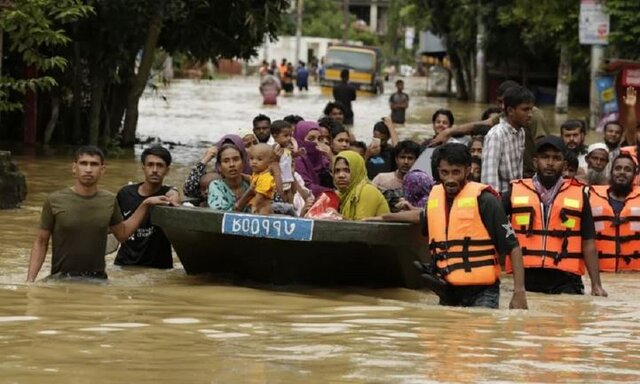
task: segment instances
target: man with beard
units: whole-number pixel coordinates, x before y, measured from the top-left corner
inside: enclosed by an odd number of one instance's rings
[[[389,205],[391,212],[397,212],[411,206],[403,198],[403,180],[405,175],[412,167],[420,154],[420,146],[412,140],[404,140],[399,143],[393,150],[395,162],[397,168],[396,171],[380,173],[375,176],[372,182],[382,193]]]
[[[582,184],[572,179],[563,179],[562,175],[565,164],[563,139],[555,136],[547,136],[537,141],[534,162],[537,171],[532,179],[525,179],[512,182],[510,190],[502,196],[506,213],[511,216],[511,223],[515,231],[522,250],[525,273],[525,285],[527,291],[555,294],[584,294],[584,287],[581,277],[585,271],[585,264],[590,277],[592,287],[591,294],[595,296],[607,296],[600,282],[597,253],[595,247],[595,230],[587,192]],[[512,260],[507,256],[505,267],[508,273],[512,268]]]
[[[424,210],[415,210],[383,215],[382,220],[421,224],[425,237],[429,239],[432,264],[428,265],[419,264],[427,286],[440,296],[440,305],[498,308],[499,304],[500,269],[497,258],[510,254],[513,261],[514,290],[510,305],[514,309],[527,309],[527,304],[524,289],[522,255],[512,228],[493,189],[487,185],[467,181],[470,172],[471,156],[467,147],[458,143],[449,143],[439,148],[432,159],[432,164],[436,169],[441,183],[433,187]]]
[[[583,180],[585,184],[593,186],[596,185],[608,185],[608,175],[606,171],[609,160],[609,154],[607,145],[603,143],[594,143],[588,147],[585,159],[587,163],[587,173]]]
[[[271,123],[271,119],[267,116],[263,114],[258,114],[253,120],[253,132],[259,143],[266,143],[272,145],[274,142],[271,135],[270,129]]]
[[[567,151],[573,152],[578,159],[579,165],[579,173],[586,174],[587,166],[586,159],[587,149],[584,143],[586,132],[586,126],[583,121],[575,119],[570,119],[561,124],[561,136]]]
[[[612,161],[611,177],[609,186],[597,186],[590,188],[590,201],[596,232],[596,248],[598,252],[600,270],[608,272],[633,271],[640,271],[640,239],[637,235],[640,224],[640,186],[633,186],[633,182],[637,168],[634,160],[628,153],[622,153]]]
[[[481,174],[482,160],[481,158],[476,156],[472,156],[471,163],[471,165],[469,177],[468,181],[480,182],[481,180]]]

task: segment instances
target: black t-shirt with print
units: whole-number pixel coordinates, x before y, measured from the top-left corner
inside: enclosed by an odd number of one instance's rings
[[[122,243],[118,251],[115,261],[115,265],[132,265],[166,269],[173,268],[173,263],[171,249],[171,244],[161,228],[151,224],[150,215],[150,211],[148,211],[140,226],[126,242]],[[117,194],[117,198],[120,209],[125,220],[129,218],[146,198],[151,196],[141,196],[138,192],[141,183],[124,186]],[[163,186],[152,196],[163,196],[172,188],[169,186]]]

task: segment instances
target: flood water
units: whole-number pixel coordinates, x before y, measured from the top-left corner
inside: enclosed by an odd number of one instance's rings
[[[112,255],[107,256],[109,283],[103,284],[46,282],[24,285],[29,255],[43,200],[48,193],[71,185],[70,160],[64,149],[33,155],[18,148],[15,159],[28,180],[29,196],[20,210],[0,211],[0,383],[155,383],[159,382],[222,383],[232,382],[261,383],[392,383],[484,382],[640,382],[640,282],[637,274],[603,275],[603,284],[611,297],[528,295],[530,311],[506,310],[513,285],[510,277],[503,277],[500,311],[440,307],[432,293],[402,289],[373,289],[252,286],[238,287],[201,277],[186,276],[177,258],[173,271],[114,268]],[[315,87],[303,97],[281,98],[278,108],[262,108],[255,78],[208,82],[177,82],[163,92],[168,102],[150,94],[141,102],[140,134],[197,146],[250,125],[258,111],[277,117],[291,113],[317,118],[327,100]],[[425,131],[424,122],[437,107],[450,106],[461,123],[480,115],[485,106],[419,96],[421,80],[410,83],[411,99],[408,125],[400,134],[406,137]],[[355,102],[356,134],[367,142],[372,124],[388,111],[388,95]],[[130,154],[119,159],[109,159],[102,187],[114,191],[129,181],[141,180],[138,161]],[[204,147],[174,147],[176,161],[166,183],[180,185]],[[38,277],[46,277],[50,268],[50,255]],[[571,113],[582,117],[583,109]]]

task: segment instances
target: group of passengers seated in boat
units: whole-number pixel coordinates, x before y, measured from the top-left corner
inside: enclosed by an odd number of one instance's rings
[[[207,151],[191,171],[184,184],[184,194],[196,205],[224,211],[234,211],[261,214],[281,214],[311,218],[357,220],[403,210],[422,209],[435,180],[422,170],[411,169],[425,146],[411,140],[399,141],[392,119],[385,118],[373,126],[373,141],[368,145],[356,139],[340,120],[341,113],[334,113],[317,121],[305,120],[301,117],[291,115],[275,121],[264,115],[255,116],[252,130],[236,135],[225,135]],[[481,151],[483,140],[475,138],[471,143],[473,151]],[[452,116],[449,110],[438,110],[432,119],[443,117]],[[326,107],[341,110],[341,105],[335,102]],[[211,170],[206,167],[215,160]]]

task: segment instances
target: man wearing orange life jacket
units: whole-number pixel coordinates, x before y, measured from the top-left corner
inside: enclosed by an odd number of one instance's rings
[[[502,208],[496,192],[487,185],[467,181],[471,164],[471,156],[467,147],[461,144],[451,143],[438,148],[431,160],[436,166],[440,183],[433,188],[424,211],[420,210],[407,211],[384,215],[382,220],[421,223],[426,236],[429,240],[433,264],[429,270],[422,264],[423,275],[432,289],[439,295],[441,305],[468,306],[498,308],[499,304],[500,269],[498,257],[510,254],[513,261],[514,279],[514,291],[509,308],[520,309],[527,309],[523,278],[522,255],[512,228]],[[435,279],[441,279],[442,285],[436,288],[433,283]]]
[[[596,248],[598,253],[600,270],[607,272],[632,271],[640,271],[640,186],[632,186],[637,166],[632,157],[626,153],[622,153],[613,161],[609,186],[596,186],[590,188],[590,201],[596,232]]]
[[[639,163],[637,146],[627,146],[620,148],[620,154],[624,153],[630,155],[636,166],[637,168],[639,164]],[[640,175],[638,175],[636,170],[636,174],[633,181],[633,185],[640,185]]]
[[[566,180],[562,178],[562,172],[565,165],[564,152],[565,146],[561,138],[554,136],[547,136],[537,141],[534,162],[537,171],[533,178],[513,181],[511,188],[503,197],[503,203],[522,249],[525,272],[525,285],[527,291],[555,294],[565,293],[572,294],[584,294],[584,287],[581,276],[587,268],[590,276],[592,287],[591,294],[597,296],[607,296],[600,282],[598,263],[594,240],[595,236],[594,226],[588,196],[582,184],[573,179]],[[507,257],[506,264],[507,273],[512,269],[511,260]]]

